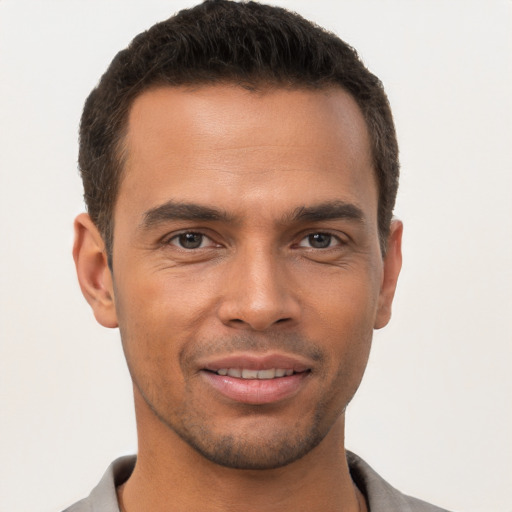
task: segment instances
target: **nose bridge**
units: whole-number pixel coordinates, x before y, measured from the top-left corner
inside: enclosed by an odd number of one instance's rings
[[[226,285],[223,302],[220,309],[222,322],[234,326],[250,328],[257,330],[265,330],[277,323],[290,323],[298,317],[299,310],[298,303],[293,293],[292,284],[287,276],[284,258],[270,244],[256,243],[248,243],[239,249],[230,266],[229,281]]]

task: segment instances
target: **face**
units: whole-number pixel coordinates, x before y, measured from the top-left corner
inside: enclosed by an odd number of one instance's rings
[[[341,89],[314,91],[276,89],[253,93],[234,86],[207,86],[194,89],[160,88],[141,94],[131,109],[126,140],[127,159],[115,211],[111,305],[95,315],[105,325],[119,325],[136,395],[138,422],[157,421],[205,457],[224,466],[243,468],[269,468],[282,466],[300,458],[321,443],[333,426],[343,421],[344,410],[360,383],[368,359],[373,329],[386,324],[399,266],[399,226],[391,229],[397,242],[384,259],[380,251],[377,227],[377,191],[365,122],[354,100]]]

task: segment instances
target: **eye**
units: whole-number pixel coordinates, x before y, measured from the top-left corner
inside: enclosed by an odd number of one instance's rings
[[[313,233],[308,235],[301,240],[299,244],[300,247],[309,247],[317,249],[324,249],[332,247],[341,244],[338,238],[328,233]]]
[[[205,235],[201,233],[193,232],[186,232],[177,235],[171,238],[168,243],[179,247],[188,250],[214,246],[215,244]]]

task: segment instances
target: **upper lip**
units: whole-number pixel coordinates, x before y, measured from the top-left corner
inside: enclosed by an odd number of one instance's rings
[[[259,354],[253,353],[240,353],[238,354],[232,354],[206,360],[200,365],[201,369],[215,372],[221,369],[230,368],[236,368],[254,370],[281,369],[291,369],[295,372],[303,372],[311,369],[312,365],[303,357],[295,355],[274,353]]]

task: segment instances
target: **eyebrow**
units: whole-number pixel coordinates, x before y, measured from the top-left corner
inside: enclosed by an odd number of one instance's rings
[[[364,222],[365,216],[362,209],[353,204],[338,200],[321,203],[310,206],[303,206],[295,209],[289,219],[292,221],[301,221],[312,222],[343,219],[360,222]]]
[[[182,220],[195,221],[212,221],[233,222],[238,218],[218,208],[191,203],[178,202],[171,200],[161,205],[148,210],[143,214],[143,218],[140,228],[145,229],[150,229],[160,224],[170,221]],[[328,220],[345,219],[360,222],[364,222],[365,217],[363,211],[356,205],[337,200],[310,206],[302,206],[283,216],[282,223],[299,222],[315,222]]]
[[[226,212],[216,208],[190,203],[177,202],[172,200],[146,211],[143,215],[143,219],[141,225],[142,228],[148,229],[165,222],[175,220],[206,221],[223,221],[225,222],[232,221],[233,217]]]

